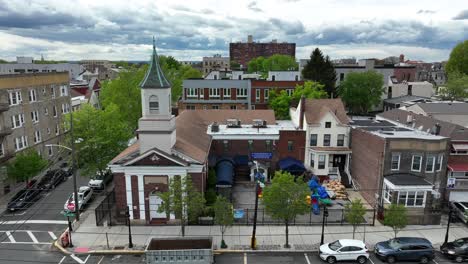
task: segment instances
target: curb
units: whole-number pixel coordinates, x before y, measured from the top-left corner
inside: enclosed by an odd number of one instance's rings
[[[55,240],[55,243],[54,241],[53,246],[63,253],[63,254],[68,255],[74,254],[72,253],[63,247],[62,247],[58,241],[59,240]]]
[[[82,254],[99,255],[141,255],[145,254],[145,251],[143,250],[92,250]]]
[[[317,250],[232,250],[224,249],[222,250],[213,250],[213,253],[216,254],[239,253],[304,253],[317,252]]]

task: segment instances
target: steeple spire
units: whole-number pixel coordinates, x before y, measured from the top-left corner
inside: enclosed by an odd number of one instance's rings
[[[166,78],[161,68],[159,63],[159,59],[157,54],[155,41],[155,37],[153,35],[153,51],[150,62],[150,65],[147,71],[143,80],[140,84],[141,89],[152,88],[170,88],[171,86],[167,79]]]

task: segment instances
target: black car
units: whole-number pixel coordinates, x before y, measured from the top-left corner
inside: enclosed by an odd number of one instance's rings
[[[52,170],[47,172],[45,176],[44,175],[39,183],[38,182],[37,188],[47,190],[53,189],[58,185],[65,180],[66,173],[62,170],[60,169],[56,169],[58,170]]]
[[[427,263],[434,258],[435,251],[430,241],[424,238],[410,237],[400,237],[381,242],[380,242],[375,245],[375,253],[378,258],[385,261],[389,263],[393,263],[397,261],[418,261],[422,263]]]
[[[7,206],[7,209],[12,212],[15,211],[28,208],[30,206],[35,202],[41,198],[41,190],[36,188],[28,188],[20,191],[11,199]]]
[[[443,254],[450,259],[454,260],[459,263],[467,259],[468,259],[468,238],[461,238],[452,242],[444,243],[441,247],[441,253]]]

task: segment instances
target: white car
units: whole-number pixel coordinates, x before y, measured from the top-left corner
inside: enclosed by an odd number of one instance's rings
[[[369,252],[366,246],[363,242],[359,240],[347,239],[342,239],[329,243],[320,246],[319,253],[321,259],[331,264],[337,261],[356,261],[360,264],[366,263],[369,257]]]
[[[74,199],[74,194],[72,193],[67,200],[64,205],[64,210],[66,211],[70,211],[67,206],[70,204],[75,204],[75,208],[79,210],[81,210],[83,206],[87,204],[91,198],[93,193],[93,191],[90,187],[86,186],[81,186],[77,192],[78,196],[78,208],[76,208],[76,205]]]

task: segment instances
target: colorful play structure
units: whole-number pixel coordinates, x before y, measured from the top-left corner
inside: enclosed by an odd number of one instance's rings
[[[321,185],[320,184],[318,179],[315,175],[311,180],[308,181],[308,185],[311,191],[310,202],[312,210],[312,211],[315,215],[319,215],[320,213],[320,205],[329,205],[333,204],[329,196],[325,187]]]

